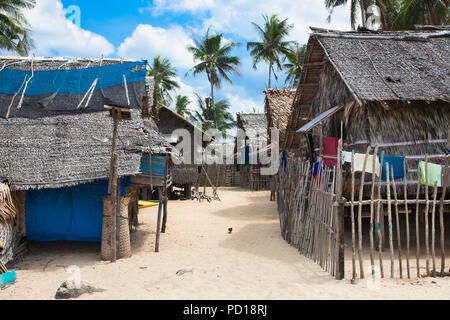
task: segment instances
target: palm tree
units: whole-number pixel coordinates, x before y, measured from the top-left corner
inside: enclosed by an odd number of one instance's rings
[[[154,77],[154,92],[153,96],[154,102],[153,104],[154,108],[158,108],[159,105],[163,104],[167,106],[171,103],[172,99],[171,100],[170,92],[176,88],[179,88],[179,84],[174,79],[176,76],[176,68],[172,67],[172,66],[168,58],[162,58],[158,55],[153,59],[153,63],[150,67],[150,72],[147,74]]]
[[[415,24],[430,25],[447,25],[449,21],[449,8],[450,2],[447,0],[400,0],[398,7],[398,13],[392,24],[392,28],[395,30],[407,30],[413,29]]]
[[[229,101],[225,100],[220,100],[216,102],[214,106],[210,97],[203,99],[197,94],[197,101],[199,109],[195,111],[193,117],[197,123],[201,126],[203,130],[209,129],[208,123],[215,122],[218,130],[224,134],[226,133],[226,130],[230,129],[236,126],[236,123],[231,114],[228,110],[230,109],[230,105]]]
[[[275,63],[280,71],[282,69],[281,62],[281,58],[293,53],[290,47],[293,43],[292,41],[283,41],[288,35],[293,26],[288,24],[287,19],[280,21],[277,15],[273,15],[269,18],[267,15],[263,15],[265,22],[264,26],[262,27],[253,22],[252,23],[259,35],[261,42],[247,42],[247,50],[251,49],[250,54],[253,58],[253,68],[256,69],[259,62],[263,60],[269,63],[269,72],[268,87],[271,88],[271,77],[272,71],[276,80],[277,78],[273,65]]]
[[[32,9],[35,5],[35,0],[0,0],[0,48],[8,51],[15,52],[21,55],[28,55],[29,51],[33,45],[33,42],[30,37],[30,29],[28,29],[29,24],[28,23],[22,12],[23,9]]]
[[[292,53],[285,56],[288,62],[283,65],[283,67],[286,71],[287,76],[285,82],[286,87],[294,88],[298,86],[300,75],[302,70],[305,57],[306,53],[307,46],[306,44],[302,45],[296,43],[292,47]]]
[[[205,35],[202,39],[194,39],[194,45],[188,46],[188,49],[192,54],[195,61],[200,61],[187,73],[192,72],[194,76],[205,72],[210,83],[211,97],[211,102],[212,110],[215,110],[214,92],[214,88],[220,88],[221,82],[221,77],[231,84],[233,83],[229,76],[232,72],[241,75],[237,67],[240,65],[240,59],[234,56],[230,56],[231,51],[235,48],[239,46],[239,44],[232,41],[222,44],[223,38],[222,34],[210,35],[210,29],[208,29]],[[216,119],[217,115],[214,118],[210,119],[215,121],[216,128],[218,129],[218,124]]]
[[[191,102],[187,96],[178,95],[176,96],[175,109],[176,113],[186,118],[186,117],[190,118],[192,114],[188,107]]]

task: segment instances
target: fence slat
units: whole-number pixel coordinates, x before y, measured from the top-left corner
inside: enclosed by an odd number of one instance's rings
[[[399,260],[399,270],[400,278],[403,278],[402,261],[402,249],[401,242],[400,225],[399,214],[398,205],[398,201],[397,190],[395,181],[394,177],[394,173],[393,166],[391,168],[391,172],[392,182],[394,194],[394,200],[396,220],[397,241],[398,254]]]

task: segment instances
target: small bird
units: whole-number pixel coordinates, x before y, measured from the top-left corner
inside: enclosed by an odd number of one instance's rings
[[[228,233],[231,234],[233,230],[233,228],[231,227],[228,228]]]

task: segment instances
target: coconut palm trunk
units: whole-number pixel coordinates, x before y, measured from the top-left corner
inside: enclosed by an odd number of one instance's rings
[[[269,73],[268,84],[268,88],[271,88],[271,77],[272,65],[273,63],[271,58],[269,61]]]

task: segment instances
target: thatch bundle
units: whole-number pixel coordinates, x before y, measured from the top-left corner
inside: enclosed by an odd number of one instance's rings
[[[47,117],[36,119],[15,118],[9,119],[0,119],[0,180],[8,180],[12,190],[22,190],[48,188],[58,188],[109,177],[113,124],[111,119],[106,117],[106,112]],[[118,143],[116,152],[119,156],[119,176],[133,175],[139,173],[141,156],[142,152],[163,153],[172,152],[172,146],[152,129],[143,127],[142,120],[139,115],[132,113],[132,120],[119,122]]]
[[[8,184],[4,183],[0,183],[0,223],[11,229],[15,219],[16,215],[16,209],[13,202]]]
[[[179,164],[181,165],[176,165],[171,168],[171,172],[173,184],[178,186],[188,184],[194,184],[198,182],[199,175],[198,172],[198,166],[196,165],[191,165]]]

